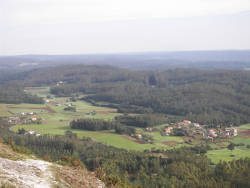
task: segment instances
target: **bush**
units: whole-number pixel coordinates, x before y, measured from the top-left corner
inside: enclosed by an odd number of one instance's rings
[[[81,169],[85,168],[85,165],[81,162],[79,158],[75,156],[67,157],[69,156],[65,156],[61,158],[61,162],[58,163],[64,166],[68,166],[77,168],[81,168]]]
[[[51,158],[47,155],[45,155],[43,159],[44,160],[48,162],[52,162]]]

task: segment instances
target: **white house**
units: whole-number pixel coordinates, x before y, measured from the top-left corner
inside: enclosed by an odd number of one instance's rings
[[[215,134],[215,131],[212,129],[208,129],[209,133],[211,134]]]
[[[31,115],[33,115],[33,112],[29,112],[28,114]]]
[[[20,112],[21,115],[24,115],[24,112]]]
[[[32,122],[33,121],[37,120],[37,118],[35,117],[31,117]]]
[[[46,102],[50,102],[47,98]]]
[[[146,130],[148,131],[152,131],[152,128],[151,127],[147,127]]]
[[[34,134],[34,130],[29,130],[24,134]]]
[[[137,139],[142,139],[142,135],[141,134],[137,134],[135,135],[139,138]]]
[[[198,123],[194,123],[194,127],[199,128],[200,128],[200,124]]]
[[[237,136],[237,129],[235,128],[234,127],[231,131],[231,132],[233,136]]]

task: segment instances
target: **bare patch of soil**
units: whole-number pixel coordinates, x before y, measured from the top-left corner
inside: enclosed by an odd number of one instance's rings
[[[195,139],[191,137],[186,137],[184,136],[180,138],[184,139],[183,140],[188,142],[189,140],[194,141]]]
[[[239,132],[238,135],[239,136],[245,138],[250,138],[250,130],[244,130],[246,131]]]
[[[147,143],[136,139],[126,135],[123,135],[122,137],[128,140],[141,144],[147,144]]]
[[[46,110],[51,113],[57,113],[57,112],[49,108],[35,107],[7,107],[10,109],[41,109]]]
[[[167,141],[162,143],[170,146],[174,146],[180,143],[176,141]]]
[[[221,147],[225,147],[227,146],[223,143],[217,143],[215,144]]]
[[[56,103],[50,103],[48,104],[54,105],[58,104]]]
[[[134,116],[141,115],[139,114],[131,114],[133,113],[127,115]]]
[[[194,136],[195,140],[199,140],[203,138],[203,136],[201,135],[194,135],[193,138]]]

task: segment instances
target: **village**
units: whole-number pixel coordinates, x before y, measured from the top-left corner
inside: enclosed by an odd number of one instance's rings
[[[201,125],[198,123],[192,123],[192,122],[188,120],[184,120],[183,122],[172,123],[172,125],[170,126],[166,126],[164,129],[160,130],[163,134],[161,135],[164,136],[185,136],[194,137],[199,139],[203,139],[214,140],[218,138],[232,138],[237,136],[237,128],[229,127],[231,128],[223,128],[223,129],[219,127],[218,125],[216,129],[208,128],[210,126],[206,125]],[[147,127],[146,129],[145,127],[145,132],[159,131],[158,129],[151,127]],[[141,140],[143,139],[143,134],[139,134],[132,135]],[[177,135],[175,134],[178,133]]]

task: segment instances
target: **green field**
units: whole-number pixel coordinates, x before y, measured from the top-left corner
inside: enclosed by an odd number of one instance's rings
[[[231,151],[226,148],[218,150],[214,150],[208,151],[206,155],[212,160],[212,162],[216,164],[217,163],[221,160],[226,161],[230,161],[234,159],[238,159],[248,157],[250,156],[250,149],[246,148],[246,146],[238,146],[240,147],[235,147],[235,149]],[[230,154],[233,155],[235,156],[233,157],[231,157]]]
[[[246,129],[250,129],[250,124],[248,124],[240,126],[240,128]]]
[[[46,97],[49,93],[50,95],[50,87],[37,87],[40,88],[46,88],[44,89],[36,89],[36,87],[33,87],[32,90],[26,90],[26,92],[35,93],[39,96],[42,97]],[[55,95],[51,95],[52,97]]]
[[[30,111],[36,112],[38,113],[31,116],[33,117],[41,117],[45,119],[41,124],[23,125],[19,125],[13,128],[13,131],[17,131],[19,127],[27,130],[34,129],[36,133],[56,135],[64,135],[65,130],[70,130],[75,133],[77,133],[78,138],[86,137],[90,137],[96,141],[108,144],[109,145],[121,148],[143,151],[143,150],[152,148],[161,149],[169,149],[178,148],[183,146],[190,147],[193,145],[207,144],[204,140],[193,141],[189,144],[184,143],[181,137],[175,136],[162,136],[159,131],[153,132],[145,132],[144,128],[134,127],[138,133],[146,134],[152,136],[154,140],[154,144],[141,144],[125,139],[120,135],[114,133],[114,130],[108,131],[88,131],[84,130],[70,129],[69,123],[75,118],[100,118],[113,120],[117,115],[124,115],[117,113],[110,113],[110,111],[115,112],[116,109],[104,107],[93,106],[92,104],[85,101],[81,101],[73,102],[69,100],[69,97],[59,98],[52,97],[54,98],[49,102],[53,103],[56,101],[65,104],[67,100],[76,108],[76,112],[66,111],[62,110],[67,106],[56,106],[48,103],[42,104],[24,104],[14,105],[8,104],[9,106],[18,107],[39,107],[44,108],[49,107],[58,113],[51,114],[43,109],[8,109],[19,115],[21,111],[26,113]],[[228,161],[242,157],[250,156],[250,149],[246,149],[246,145],[250,144],[250,139],[246,139],[238,136],[233,139],[229,139],[228,142],[223,142],[223,148],[215,143],[207,142],[214,150],[208,151],[207,155],[215,164],[221,159]],[[45,89],[33,90],[27,90],[30,92],[35,93],[40,96],[46,96],[49,92],[49,86]],[[236,147],[232,152],[226,148],[230,141],[231,142],[236,144],[244,142],[245,146]],[[13,115],[6,110],[7,104],[0,104],[0,116],[6,116],[5,114]],[[181,143],[171,147],[162,143],[168,141],[175,141]],[[241,126],[242,130],[250,129],[250,124]],[[159,130],[169,125],[168,124],[156,126]],[[95,115],[87,115],[87,113],[93,112],[93,110],[98,113]],[[230,153],[236,157],[229,157]],[[101,104],[108,104],[104,102],[98,102]],[[26,118],[30,119],[31,115]]]

